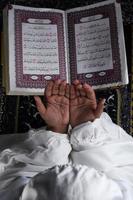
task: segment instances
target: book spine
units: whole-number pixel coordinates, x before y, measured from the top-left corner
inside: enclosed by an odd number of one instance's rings
[[[70,67],[69,54],[69,49],[68,34],[68,25],[67,18],[67,14],[65,11],[65,24],[64,22],[65,26],[65,29],[64,27],[65,31],[65,38],[66,46],[65,44],[66,48],[66,66],[67,78],[67,82],[70,83],[71,81]]]

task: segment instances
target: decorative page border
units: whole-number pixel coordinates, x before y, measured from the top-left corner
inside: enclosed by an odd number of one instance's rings
[[[23,56],[22,47],[22,23],[24,22],[26,23],[28,18],[46,19],[50,19],[51,20],[51,24],[56,24],[57,26],[58,37],[59,57],[59,75],[46,75],[52,77],[52,79],[66,79],[67,76],[66,71],[65,51],[65,45],[64,30],[63,17],[62,13],[50,12],[43,12],[29,11],[25,10],[15,9],[14,13],[15,17],[15,57],[16,83],[16,87],[21,88],[43,88],[46,86],[47,82],[44,78],[45,75],[38,75],[34,74],[32,75],[27,74],[23,74],[23,61],[22,54]],[[35,75],[39,77],[38,78],[37,80],[33,80],[32,81],[31,76]]]
[[[68,13],[68,19],[67,17],[68,23],[68,33],[69,39],[68,37],[69,43],[70,67],[71,77],[71,81],[78,79],[82,81],[83,82],[87,82],[91,85],[95,85],[96,86],[104,84],[109,84],[122,81],[121,68],[120,58],[119,43],[118,37],[117,22],[115,9],[115,5],[113,2],[112,4],[106,5],[85,10],[84,10],[73,12]],[[77,67],[76,58],[76,51],[75,34],[74,25],[80,23],[80,19],[84,17],[90,17],[88,16],[99,15],[97,14],[102,14],[104,19],[105,18],[109,18],[111,33],[110,31],[111,37],[112,55],[113,65],[113,69],[107,70],[105,71],[107,75],[103,76],[99,76],[100,71],[91,73],[93,76],[89,78],[85,78],[87,73],[81,74],[77,74],[77,70],[76,65]],[[104,71],[103,69],[102,72]]]

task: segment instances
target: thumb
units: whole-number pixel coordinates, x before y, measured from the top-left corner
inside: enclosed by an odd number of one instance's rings
[[[97,107],[95,111],[95,115],[98,119],[100,117],[103,111],[104,107],[105,99],[100,99],[100,100],[97,105]]]
[[[44,118],[46,110],[46,108],[43,103],[40,97],[38,96],[34,96],[34,97],[36,104],[37,109],[39,112],[42,118]]]

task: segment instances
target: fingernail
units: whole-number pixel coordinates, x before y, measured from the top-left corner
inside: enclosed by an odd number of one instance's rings
[[[34,96],[34,100],[37,101],[38,96]]]
[[[102,101],[103,105],[106,101],[106,99],[103,99]]]

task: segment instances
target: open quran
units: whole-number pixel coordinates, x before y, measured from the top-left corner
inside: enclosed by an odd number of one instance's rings
[[[51,9],[27,7],[14,5],[8,6],[3,10],[3,22],[4,28],[3,33],[4,37],[3,44],[4,53],[3,74],[3,84],[6,88],[6,93],[9,95],[42,95],[48,80],[62,79],[66,79],[70,84],[73,80],[78,79],[82,82],[86,82],[93,86],[95,90],[98,89],[123,85],[128,84],[128,75],[124,39],[122,17],[120,4],[113,0],[109,0],[87,6],[70,9],[65,11],[56,9]]]

